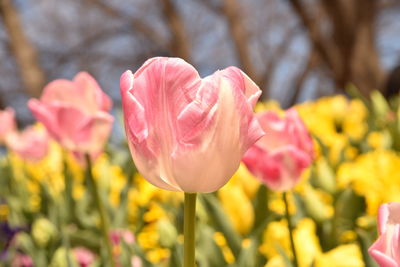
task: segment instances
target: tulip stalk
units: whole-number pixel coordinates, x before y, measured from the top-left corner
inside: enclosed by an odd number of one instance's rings
[[[195,267],[195,223],[196,205],[196,201],[197,193],[185,193],[184,206],[184,267]]]
[[[294,230],[293,223],[289,210],[289,203],[288,196],[287,192],[283,192],[283,198],[285,205],[285,213],[288,224],[288,226],[290,241],[293,257],[293,263],[294,267],[299,267],[298,259],[295,246],[294,237]]]
[[[90,156],[86,153],[87,173],[89,182],[91,185],[93,191],[94,199],[95,204],[100,216],[100,224],[104,245],[105,243],[107,254],[108,266],[115,267],[115,263],[113,259],[113,256],[111,242],[109,236],[109,226],[108,219],[106,215],[106,211],[102,201],[98,187],[93,175],[92,170],[92,162]]]

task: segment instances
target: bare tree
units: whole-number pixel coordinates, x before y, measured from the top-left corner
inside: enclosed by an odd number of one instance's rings
[[[311,43],[329,74],[335,82],[337,89],[343,91],[348,83],[354,83],[364,95],[369,95],[370,91],[377,89],[382,89],[384,78],[384,74],[375,42],[376,40],[376,20],[379,9],[378,6],[379,0],[339,0],[335,1],[327,0],[320,0],[311,2],[299,0],[288,0],[295,12],[306,29]]]
[[[229,29],[238,58],[242,68],[252,79],[258,81],[259,77],[254,66],[252,62],[248,44],[249,33],[247,31],[242,22],[242,15],[240,12],[240,8],[239,3],[235,0],[224,0],[222,9],[224,16],[225,16],[229,26]]]
[[[172,54],[182,58],[191,63],[191,51],[189,42],[189,38],[187,36],[183,20],[176,7],[172,0],[162,0],[163,12],[164,17],[168,24],[171,36],[169,47]]]
[[[9,37],[9,45],[17,63],[22,80],[28,94],[32,96],[39,96],[41,92],[42,88],[46,81],[44,72],[39,63],[37,52],[35,48],[28,39],[23,29],[18,12],[14,6],[11,0],[0,0],[0,14]]]

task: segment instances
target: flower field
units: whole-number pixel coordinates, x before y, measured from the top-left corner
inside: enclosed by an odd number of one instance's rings
[[[181,266],[183,249],[183,193],[159,189],[148,182],[136,170],[125,141],[108,144],[104,152],[93,161],[91,171],[52,139],[48,144],[45,157],[33,162],[17,149],[9,147],[0,159],[0,245],[2,266],[105,266],[107,255],[100,225],[101,216],[105,216],[109,226],[110,249],[116,266]],[[300,182],[289,195],[289,210],[294,222],[294,242],[298,258],[299,267],[348,267],[377,266],[366,251],[377,237],[376,218],[380,204],[400,200],[400,142],[400,111],[394,102],[389,104],[379,93],[374,93],[369,101],[358,98],[348,99],[341,95],[326,97],[295,106],[312,137],[315,150],[314,163],[302,173]],[[215,193],[202,194],[198,196],[196,219],[196,259],[198,266],[264,266],[268,267],[291,266],[292,254],[282,193],[271,191],[242,164],[228,183]],[[283,113],[276,103],[257,103],[256,112],[270,110]],[[96,210],[93,190],[97,190],[105,208],[103,215]],[[32,127],[37,132],[44,131],[43,125],[37,124]],[[120,122],[116,120],[117,127],[121,127]]]

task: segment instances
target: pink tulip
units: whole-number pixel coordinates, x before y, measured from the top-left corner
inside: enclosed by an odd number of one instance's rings
[[[79,156],[88,153],[94,157],[102,151],[104,145],[108,138],[112,128],[113,118],[109,113],[112,103],[110,99],[101,89],[95,80],[88,73],[80,72],[75,77],[73,81],[63,80],[56,80],[48,84],[45,88],[40,100],[31,99],[28,104],[36,119],[44,124],[52,137],[68,150],[73,152]]]
[[[15,112],[12,108],[8,108],[0,112],[0,144],[4,142],[8,135],[16,131]]]
[[[380,206],[378,216],[378,229],[379,237],[372,246],[368,250],[370,254],[381,267],[400,267],[400,203],[392,202]]]
[[[95,254],[91,251],[90,250],[83,247],[78,247],[73,249],[73,254],[77,262],[80,267],[87,267],[91,265],[95,260]]]
[[[41,129],[32,126],[27,128],[23,131],[21,133],[15,132],[12,134],[10,134],[6,141],[8,148],[25,160],[35,162],[39,161],[45,157],[48,153],[49,139],[48,133],[45,129]]]
[[[313,144],[305,126],[295,109],[289,109],[282,118],[274,112],[268,111],[257,115],[257,117],[263,129],[267,133],[260,140],[249,149],[243,158],[243,161],[249,170],[272,190],[283,191],[289,190],[295,186],[298,182],[302,171],[311,164],[313,157]]]
[[[211,192],[217,190],[224,185],[238,168],[242,156],[248,148],[264,134],[254,116],[252,109],[261,93],[256,84],[246,75],[235,67],[230,67],[201,79],[197,71],[182,59],[157,57],[150,59],[134,74],[127,70],[121,77],[121,90],[124,115],[125,129],[132,156],[137,168],[150,183],[161,188],[174,191],[195,192]]]

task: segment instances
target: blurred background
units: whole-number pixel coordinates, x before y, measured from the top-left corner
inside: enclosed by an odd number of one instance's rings
[[[400,0],[0,0],[0,111],[10,105],[16,110],[20,127],[34,122],[25,104],[29,98],[39,97],[46,83],[56,79],[71,79],[80,71],[87,71],[98,80],[102,89],[114,99],[116,120],[113,141],[90,169],[85,169],[53,142],[43,141],[47,155],[39,162],[31,162],[11,146],[0,149],[0,266],[40,266],[63,267],[72,254],[75,260],[90,258],[94,266],[103,266],[111,254],[123,266],[180,266],[182,247],[182,195],[156,188],[140,176],[132,163],[122,129],[120,109],[119,78],[126,69],[134,71],[150,57],[159,56],[181,57],[196,67],[202,77],[231,65],[239,66],[263,89],[262,101],[256,107],[257,111],[273,110],[279,113],[285,108],[303,102],[295,106],[315,142],[315,162],[302,175],[301,182],[293,192],[287,209],[280,193],[267,189],[242,166],[227,185],[218,192],[199,196],[197,258],[201,267],[240,266],[290,266],[291,251],[284,211],[289,210],[298,225],[294,237],[301,261],[300,267],[377,267],[366,251],[377,237],[376,217],[379,205],[400,199],[400,97],[394,97],[400,90]],[[100,213],[94,208],[94,184],[98,185],[110,223],[111,253],[101,244],[99,226]],[[25,145],[35,151],[41,147],[33,136]],[[16,261],[31,263],[16,265]]]
[[[119,104],[119,76],[127,69],[136,70],[147,58],[155,56],[168,56],[181,57],[195,66],[203,77],[232,64],[241,68],[264,90],[263,99],[277,99],[284,108],[305,100],[346,91],[348,84],[353,84],[366,96],[376,88],[386,95],[400,87],[395,85],[400,76],[400,0],[174,0],[0,0],[0,107],[13,106],[17,111],[19,120],[24,124],[30,122],[32,118],[25,105],[27,98],[39,96],[46,82],[59,78],[71,79],[79,70],[87,70],[99,81],[103,89]]]

